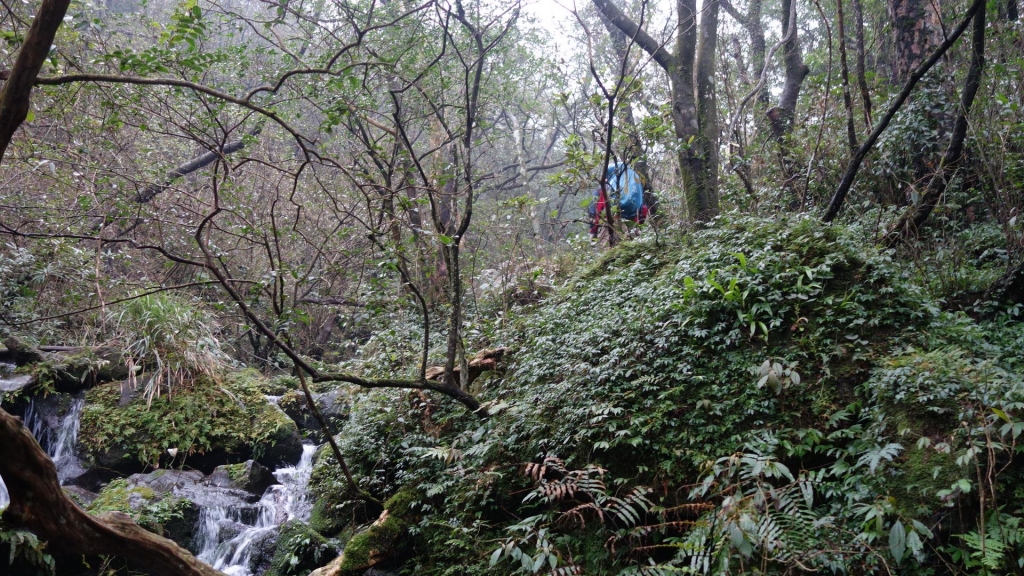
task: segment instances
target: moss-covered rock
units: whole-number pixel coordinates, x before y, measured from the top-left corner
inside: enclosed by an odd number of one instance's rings
[[[308,405],[307,401],[303,392],[299,390],[292,390],[283,395],[278,401],[278,405],[296,424],[304,434],[318,442],[323,442],[325,439],[319,422],[314,416]],[[313,394],[314,400],[321,414],[327,421],[332,430],[336,432],[342,427],[349,414],[349,402],[347,390],[339,387],[325,392]]]
[[[265,576],[304,576],[308,574],[314,569],[331,561],[338,556],[338,550],[336,546],[305,524],[293,521],[282,526],[270,570],[266,572]]]
[[[413,506],[422,499],[422,495],[410,488],[404,488],[384,503],[385,510],[376,521],[365,530],[357,533],[346,543],[342,560],[339,566],[339,573],[345,576],[352,576],[363,573],[368,569],[399,556],[408,549],[408,543],[399,541],[401,537],[415,520]]]
[[[191,542],[193,529],[199,517],[199,507],[188,499],[156,491],[152,487],[135,483],[128,479],[121,478],[110,482],[88,506],[87,510],[92,513],[121,512],[128,514],[142,527],[171,539],[183,547],[187,547]]]
[[[122,352],[116,349],[107,347],[81,347],[68,349],[67,351],[42,353],[32,350],[34,355],[22,358],[31,361],[18,369],[20,373],[30,376],[36,384],[42,387],[66,393],[73,393],[102,383],[128,378],[129,371],[124,361]]]
[[[297,377],[285,374],[279,374],[264,380],[261,386],[263,393],[272,396],[282,396],[291,391],[297,390],[300,385]]]
[[[325,443],[317,452],[309,484],[310,497],[313,503],[309,524],[316,531],[330,538],[343,538],[343,534],[353,527],[371,522],[376,516],[376,512],[369,509],[364,501],[359,499],[352,494],[329,448]]]
[[[84,458],[91,464],[122,473],[131,473],[153,466],[174,464],[191,466],[209,472],[218,465],[243,462],[252,458],[271,468],[297,461],[301,454],[301,441],[295,424],[275,406],[266,401],[259,388],[262,378],[256,371],[245,371],[216,378],[201,377],[190,386],[177,388],[172,393],[155,398],[149,403],[137,394],[125,391],[121,383],[111,383],[93,388],[86,393],[86,404],[83,410],[78,447]]]
[[[242,463],[218,466],[204,482],[213,486],[243,490],[257,496],[262,495],[275,480],[270,470],[252,459]]]
[[[253,420],[254,432],[252,444],[252,454],[256,461],[273,470],[282,466],[295,464],[302,455],[302,439],[294,422],[275,405],[263,403]]]

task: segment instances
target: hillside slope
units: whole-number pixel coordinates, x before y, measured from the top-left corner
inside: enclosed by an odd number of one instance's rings
[[[482,421],[447,403],[418,393],[376,392],[361,395],[339,439],[364,487],[380,496],[400,495],[402,514],[387,539],[366,530],[349,547],[376,550],[378,565],[417,574],[570,573],[674,573],[692,566],[713,572],[860,571],[893,570],[922,573],[1016,568],[1021,500],[1014,487],[1022,471],[1014,461],[1024,380],[1022,324],[1006,313],[983,325],[960,313],[945,312],[886,255],[864,242],[857,230],[822,226],[811,220],[779,222],[742,218],[667,244],[651,240],[620,246],[546,302],[519,313],[516,328],[506,332],[512,360],[504,374],[483,380],[479,390],[493,416]],[[325,452],[314,473],[314,527],[329,537],[347,538],[359,517]]]

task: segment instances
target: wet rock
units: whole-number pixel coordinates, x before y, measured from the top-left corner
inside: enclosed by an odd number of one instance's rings
[[[271,568],[279,539],[279,533],[275,530],[270,530],[257,535],[250,544],[253,548],[253,552],[250,563],[250,570],[255,574],[265,574]]]
[[[209,507],[226,506],[244,508],[257,500],[258,496],[244,490],[230,487],[221,487],[211,484],[201,472],[192,470],[158,470],[145,474],[135,474],[128,478],[129,487],[142,489],[148,491],[157,497],[173,496],[186,499],[199,506]]]
[[[296,426],[281,409],[274,405],[268,404],[264,420],[275,420],[272,425],[264,426],[272,431],[267,438],[254,447],[256,461],[271,469],[276,469],[296,462],[301,458],[303,450],[301,437]]]
[[[270,470],[264,466],[252,460],[248,460],[244,463],[218,466],[210,476],[204,480],[205,484],[216,487],[243,490],[257,496],[261,496],[270,485],[274,484],[275,480]]]
[[[82,507],[85,508],[94,502],[99,496],[99,494],[78,486],[65,486],[63,489],[72,499]]]
[[[300,391],[293,390],[282,396],[278,402],[282,410],[295,422],[299,429],[305,432],[307,436],[321,443],[324,439],[320,424],[316,419],[309,408],[304,394]],[[324,393],[313,394],[317,407],[335,432],[348,419],[350,406],[348,400],[347,393],[342,389],[338,388]]]
[[[264,576],[289,576],[297,574],[306,574],[332,560],[338,556],[338,550],[332,543],[303,523],[299,522],[289,522],[283,526],[277,541],[276,550],[273,556],[270,569]]]
[[[13,364],[0,363],[0,393],[12,393],[17,392],[35,383],[36,379],[34,375],[28,374],[15,374],[13,370],[17,367]]]

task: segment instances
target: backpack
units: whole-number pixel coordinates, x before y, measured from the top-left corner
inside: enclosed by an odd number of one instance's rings
[[[611,191],[619,196],[619,205],[621,218],[634,220],[639,217],[643,204],[643,187],[640,177],[635,171],[624,164],[620,163],[608,167],[607,179]]]

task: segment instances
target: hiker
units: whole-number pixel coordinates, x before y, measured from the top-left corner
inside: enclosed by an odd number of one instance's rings
[[[591,221],[590,235],[594,239],[598,238],[601,227],[601,219],[605,214],[607,197],[603,186],[593,191],[593,198],[588,210]]]
[[[609,166],[604,183],[618,199],[618,205],[617,217],[632,223],[636,226],[643,224],[652,212],[652,207],[656,206],[657,200],[653,193],[644,185],[643,180],[636,171],[621,162]],[[588,209],[591,220],[590,235],[596,239],[600,232],[602,219],[606,214],[606,204],[608,200],[606,188],[603,184],[602,187],[594,191],[593,200]]]

